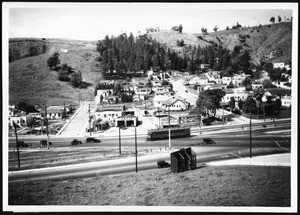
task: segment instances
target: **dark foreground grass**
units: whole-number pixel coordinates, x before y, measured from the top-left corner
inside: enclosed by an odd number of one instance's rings
[[[243,166],[231,166],[211,167],[211,166],[181,173],[171,173],[169,169],[154,170],[113,176],[100,176],[92,178],[63,181],[31,181],[19,183],[13,183],[9,184],[9,205],[85,205],[150,206],[256,206],[289,207],[291,198],[290,179],[290,167],[265,167]]]

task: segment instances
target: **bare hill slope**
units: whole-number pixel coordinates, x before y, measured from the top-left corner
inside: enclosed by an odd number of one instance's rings
[[[178,31],[168,30],[164,30],[166,31],[161,31],[153,32],[149,33],[149,36],[154,39],[163,44],[165,44],[172,50],[177,51],[175,52],[180,53],[183,51],[184,47],[181,47],[177,45],[177,41],[180,40],[184,40],[184,44],[198,47],[196,46],[200,45],[201,48],[203,48],[207,46],[210,46],[211,44],[198,38],[194,35],[185,33],[179,33]]]
[[[193,34],[196,36],[201,36],[204,40],[208,41],[212,41],[225,47],[229,49],[229,50],[233,50],[236,45],[242,45],[244,49],[247,49],[251,51],[251,55],[253,62],[258,63],[262,59],[272,62],[285,62],[290,61],[291,57],[292,43],[292,22],[284,22],[286,23],[281,23],[259,26],[246,28],[242,29],[228,30],[210,33],[208,35],[198,34]]]
[[[24,101],[30,104],[37,104],[46,105],[61,104],[64,102],[73,103],[82,100],[93,100],[94,90],[93,85],[100,74],[95,59],[98,55],[96,51],[96,45],[90,42],[81,44],[76,41],[69,41],[65,40],[49,39],[49,52],[35,56],[17,60],[9,64],[9,104],[16,104],[21,101]],[[67,50],[66,53],[60,51],[60,59],[62,64],[66,63],[75,69],[75,71],[81,71],[83,79],[83,81],[91,85],[85,89],[77,89],[73,87],[68,83],[59,81],[58,78],[58,73],[49,69],[47,65],[47,60],[53,53],[53,51],[62,49]]]

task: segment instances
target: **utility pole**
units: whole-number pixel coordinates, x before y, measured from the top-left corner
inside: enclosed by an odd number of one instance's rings
[[[265,120],[265,104],[263,104],[263,109],[264,107],[263,111],[264,109],[264,122]]]
[[[121,155],[121,130],[119,125],[119,155]]]
[[[251,129],[252,131],[251,124],[251,120],[252,116],[251,111],[251,107],[250,110],[250,158],[252,158],[252,138],[251,134],[252,136]]]
[[[169,118],[168,116],[169,120],[168,118],[169,124],[169,149],[171,149],[171,136],[170,123],[170,105],[168,106]]]
[[[19,149],[19,145],[17,135],[17,124],[16,126],[15,122],[13,122],[13,125],[15,129],[16,142],[17,150],[18,163],[18,167],[20,168],[20,164]]]
[[[276,102],[272,101],[273,111],[273,127],[275,124],[275,103]]]
[[[201,118],[201,112],[199,112],[199,131],[201,135],[201,125],[202,121]]]
[[[49,149],[49,134],[48,127],[47,112],[47,106],[45,106],[45,121],[46,125],[47,139],[47,149]]]
[[[136,172],[138,172],[138,168],[137,159],[137,152],[138,154],[137,149],[137,138],[136,127],[135,129],[135,150],[136,164]]]
[[[222,116],[223,120],[223,127],[224,125],[224,105],[222,105],[223,111],[223,118]]]
[[[89,110],[88,108],[89,116],[89,131],[91,137],[91,129],[90,122],[91,124],[90,113],[90,103],[89,105]]]

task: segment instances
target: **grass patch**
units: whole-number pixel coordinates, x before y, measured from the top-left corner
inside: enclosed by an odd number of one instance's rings
[[[26,182],[9,184],[9,205],[130,205],[153,206],[257,206],[290,207],[290,167],[284,167],[222,166],[224,167],[207,167],[191,171],[180,173],[171,173],[169,169],[148,171],[114,176],[100,176],[91,178],[63,181],[30,181]]]

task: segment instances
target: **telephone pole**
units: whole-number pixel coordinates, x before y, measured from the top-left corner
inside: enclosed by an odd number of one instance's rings
[[[47,112],[47,106],[45,106],[45,121],[46,125],[47,139],[47,149],[49,149],[49,134],[48,127]]]
[[[119,127],[119,155],[121,155],[121,133],[120,124]]]
[[[19,150],[19,146],[17,134],[17,124],[16,126],[15,122],[13,122],[13,125],[15,129],[16,140],[17,150],[18,164],[19,169],[20,167],[20,163]]]
[[[138,172],[138,168],[137,159],[137,152],[138,154],[137,149],[137,138],[136,127],[135,129],[135,150],[136,164],[136,172]]]
[[[168,107],[169,117],[168,116],[169,125],[169,149],[171,149],[171,135],[170,122],[170,104]]]
[[[89,110],[88,108],[89,116],[89,131],[91,137],[91,129],[90,122],[91,124],[90,113],[90,103],[89,105]]]

